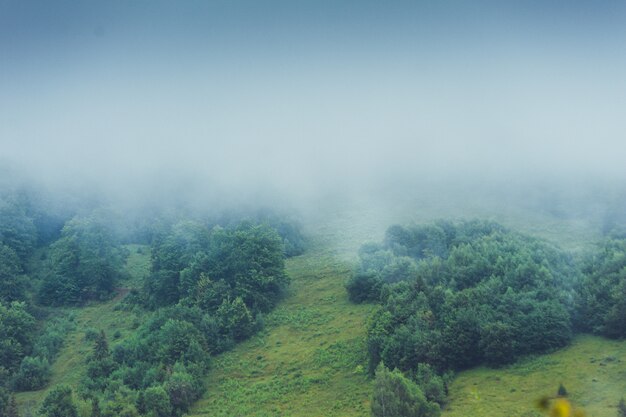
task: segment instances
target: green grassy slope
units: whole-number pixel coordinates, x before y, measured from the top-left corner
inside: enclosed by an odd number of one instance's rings
[[[365,323],[372,306],[350,304],[343,286],[351,271],[351,265],[339,259],[320,242],[316,242],[307,254],[287,260],[287,271],[293,280],[286,300],[265,318],[265,330],[231,351],[217,357],[207,380],[208,388],[206,393],[189,414],[193,416],[231,417],[238,416],[368,416],[371,385],[363,369],[366,361],[365,346]]]
[[[119,295],[112,300],[104,303],[95,303],[86,307],[64,309],[74,317],[75,329],[68,334],[61,352],[51,367],[51,382],[44,388],[37,391],[19,393],[16,396],[22,415],[35,415],[49,388],[58,384],[67,384],[73,387],[77,387],[86,370],[86,359],[91,352],[93,343],[85,340],[85,332],[90,329],[102,330],[106,332],[110,345],[114,346],[135,330],[140,324],[140,318],[131,312],[115,309],[123,296]],[[129,281],[118,284],[124,288],[133,288],[149,270],[149,261],[150,255],[149,248],[141,245],[128,245],[129,254],[125,267],[129,275]]]
[[[597,231],[587,224],[557,220],[542,216],[518,217],[514,207],[502,214],[470,207],[458,208],[452,212],[432,207],[426,203],[413,205],[414,209],[407,213],[406,207],[372,206],[368,204],[358,207],[340,207],[320,212],[320,217],[307,225],[312,244],[305,254],[286,261],[287,271],[293,280],[287,295],[276,309],[264,318],[265,328],[258,335],[215,358],[207,378],[207,394],[191,409],[190,416],[368,416],[372,383],[363,371],[366,360],[365,337],[366,321],[374,305],[354,305],[348,301],[344,285],[356,261],[356,252],[363,242],[380,240],[389,224],[413,222],[422,223],[438,218],[488,218],[499,221],[510,227],[555,241],[568,249],[575,250],[585,247],[597,238]],[[573,399],[591,411],[588,416],[615,416],[615,399],[626,393],[624,383],[614,378],[626,379],[626,369],[621,361],[598,365],[608,355],[625,360],[620,343],[582,336],[571,348],[500,370],[477,369],[460,374],[452,385],[449,408],[443,413],[445,417],[468,416],[533,416],[533,403],[536,398],[554,392],[561,381],[572,393]],[[66,345],[52,368],[53,376],[50,386],[60,383],[77,384],[85,371],[85,359],[93,344],[84,340],[84,333],[87,328],[105,329],[112,345],[124,339],[141,322],[141,317],[114,309],[120,299],[73,310],[76,318],[76,330],[69,334]],[[119,286],[125,288],[137,287],[149,269],[149,251],[144,247],[130,245],[126,269],[132,278]],[[36,410],[46,391],[19,394],[18,399],[23,411]],[[577,368],[587,375],[597,375],[581,380]],[[122,335],[117,339],[112,338],[117,329]]]
[[[626,394],[626,343],[592,336],[578,336],[571,346],[553,353],[523,360],[515,364],[499,369],[478,368],[462,372],[456,377],[450,387],[449,404],[441,417],[489,416],[494,417],[532,417],[541,415],[535,408],[535,402],[543,396],[555,396],[560,383],[564,385],[574,406],[583,408],[587,417],[617,417],[616,405]]]

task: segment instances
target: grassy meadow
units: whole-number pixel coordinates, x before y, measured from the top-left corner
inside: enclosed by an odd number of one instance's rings
[[[626,342],[585,335],[576,337],[570,346],[550,354],[527,358],[503,368],[495,369],[481,367],[459,373],[450,386],[449,403],[441,417],[491,416],[496,417],[533,417],[542,415],[535,407],[537,401],[544,396],[555,396],[560,383],[568,390],[568,397],[574,406],[583,409],[586,417],[617,417],[616,405],[626,394]]]
[[[262,332],[215,359],[207,381],[206,395],[191,409],[190,416],[368,416],[371,384],[366,374],[365,323],[373,305],[351,305],[344,288],[344,283],[351,271],[351,264],[340,260],[320,242],[315,242],[307,254],[287,260],[287,270],[292,280],[289,295],[279,307],[265,317],[265,328]]]
[[[211,369],[206,377],[207,391],[187,415],[196,417],[275,416],[312,417],[325,416],[368,416],[372,382],[365,372],[367,359],[365,341],[367,320],[374,306],[370,304],[353,305],[348,299],[344,286],[352,271],[359,246],[364,242],[380,240],[387,226],[394,223],[424,222],[443,217],[462,218],[433,206],[409,213],[396,209],[373,208],[366,210],[339,208],[321,221],[306,224],[311,244],[305,254],[286,260],[286,267],[291,283],[285,298],[276,309],[264,317],[264,330],[229,351],[213,358]],[[585,409],[588,417],[614,417],[616,404],[626,391],[626,343],[579,335],[570,347],[545,356],[531,357],[501,369],[478,368],[459,373],[450,387],[449,402],[442,417],[478,416],[503,417],[533,417],[539,415],[534,406],[536,400],[542,396],[555,394],[560,382],[570,391],[572,403]],[[113,347],[138,327],[142,319],[131,312],[116,308],[127,289],[139,287],[150,266],[149,247],[128,244],[127,281],[120,284],[121,294],[113,300],[65,310],[72,315],[75,325],[52,369],[52,379],[48,387],[62,383],[76,387],[86,370],[85,359],[91,351],[93,343],[85,340],[85,333],[91,329],[104,329]],[[595,226],[578,220],[560,220],[540,215],[521,221],[514,208],[497,215],[479,208],[466,207],[474,216],[499,221],[509,227],[547,239],[573,251],[587,248],[599,235]],[[35,415],[47,389],[17,394],[23,416]],[[80,402],[79,406],[88,415],[89,404]]]

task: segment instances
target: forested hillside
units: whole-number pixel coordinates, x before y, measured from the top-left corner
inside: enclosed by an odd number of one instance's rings
[[[129,230],[125,219],[104,208],[75,207],[56,217],[54,222],[44,222],[46,208],[39,205],[32,191],[4,193],[0,208],[1,267],[0,294],[0,369],[2,376],[0,390],[0,409],[3,414],[15,412],[15,393],[46,389],[45,397],[23,404],[23,412],[50,416],[85,415],[85,403],[91,407],[90,415],[115,416],[180,416],[205,391],[204,378],[213,356],[229,349],[263,328],[263,315],[273,309],[290,283],[283,266],[285,257],[303,252],[305,242],[298,225],[285,217],[266,212],[239,216],[214,216],[214,220],[163,214],[152,223]],[[58,356],[76,347],[67,345],[69,338],[75,339],[78,326],[84,332],[79,343],[89,347],[75,352],[77,369],[64,369],[66,373],[80,371],[71,384],[55,384],[66,379],[55,366]],[[106,330],[110,305],[113,299],[114,309],[133,317],[131,328],[124,324],[109,334]],[[83,310],[102,310],[102,327],[92,320],[89,328],[82,327]]]
[[[469,221],[458,223],[440,221],[429,225],[388,228],[383,243],[363,245],[359,252],[360,263],[346,287],[351,300],[358,303],[374,302],[379,304],[368,323],[369,374],[377,376],[371,413],[382,417],[392,409],[401,415],[437,416],[448,403],[447,394],[455,372],[482,365],[498,368],[524,357],[551,352],[569,345],[575,332],[592,332],[616,338],[624,338],[623,324],[626,320],[623,286],[626,282],[623,264],[625,254],[622,240],[611,238],[580,260],[547,242],[514,232],[496,223]]]
[[[567,242],[580,250],[570,252],[549,241],[488,220],[439,221],[388,228],[380,243],[363,243],[382,232],[377,217],[366,211],[335,211],[333,216],[307,224],[308,238],[292,217],[266,211],[233,214],[153,213],[152,221],[137,220],[96,204],[69,206],[61,212],[41,204],[32,191],[3,194],[1,316],[2,410],[6,415],[77,416],[174,416],[191,415],[380,416],[392,410],[400,415],[422,416],[457,415],[465,407],[493,414],[510,408],[499,385],[486,384],[473,398],[472,378],[525,378],[533,397],[564,382],[574,402],[603,416],[615,406],[617,385],[607,388],[607,396],[594,402],[582,376],[544,362],[554,354],[562,364],[589,360],[589,375],[599,378],[595,363],[610,365],[610,382],[621,368],[621,345],[577,335],[587,333],[622,339],[625,242],[617,229],[608,230],[598,244]],[[535,399],[511,393],[512,409],[533,410]],[[497,405],[484,404],[479,393],[498,395]],[[600,351],[611,346],[618,353],[606,356]],[[547,385],[538,384],[545,367]],[[355,212],[368,214],[354,222]]]

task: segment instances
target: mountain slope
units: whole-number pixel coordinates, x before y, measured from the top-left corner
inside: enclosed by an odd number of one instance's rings
[[[371,384],[364,371],[365,361],[365,322],[373,306],[350,304],[343,284],[351,272],[351,264],[341,260],[318,240],[306,254],[287,260],[287,272],[293,280],[287,298],[265,318],[265,327],[262,332],[215,359],[210,373],[207,378],[208,388],[205,395],[192,409],[190,416],[329,416],[368,416]]]

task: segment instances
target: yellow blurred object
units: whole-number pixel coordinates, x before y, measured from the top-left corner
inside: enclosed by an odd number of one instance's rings
[[[549,413],[550,417],[585,417],[584,411],[579,409],[573,409],[572,404],[565,398],[560,397],[553,400],[547,396],[540,398],[537,402],[537,407],[541,410]]]
[[[555,401],[551,409],[550,414],[553,417],[571,417],[572,409],[571,405],[568,400],[563,398],[559,398],[555,400]]]

